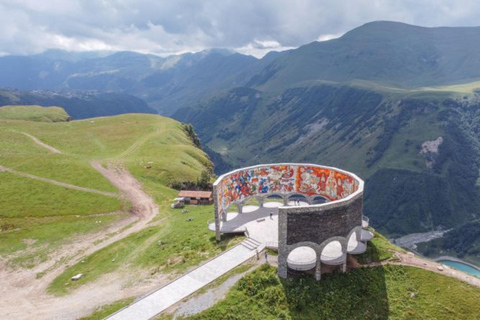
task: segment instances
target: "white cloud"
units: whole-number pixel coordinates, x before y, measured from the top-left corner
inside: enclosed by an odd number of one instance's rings
[[[254,56],[258,58],[262,57],[266,54],[271,51],[283,51],[295,48],[296,47],[292,47],[282,46],[278,41],[272,40],[263,40],[265,41],[254,39],[253,41],[242,47],[235,48],[235,52],[236,51],[240,53]]]
[[[323,41],[327,41],[335,39],[340,37],[344,34],[326,34],[318,37],[316,41],[323,42]]]
[[[335,38],[360,25],[375,20],[391,20],[426,26],[470,26],[480,24],[480,2],[473,0],[324,0],[245,0],[241,1],[227,0],[114,0],[110,1],[90,0],[0,0],[0,15],[2,19],[0,26],[0,52],[10,54],[26,54],[37,53],[49,48],[72,50],[128,50],[166,55],[174,53],[193,52],[215,47],[234,49],[243,53],[261,56],[270,50],[284,50],[317,40],[323,41]]]

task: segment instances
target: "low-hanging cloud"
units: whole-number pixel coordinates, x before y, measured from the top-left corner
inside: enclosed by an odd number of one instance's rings
[[[480,19],[480,2],[473,0],[426,0],[422,1],[408,0],[328,0],[324,1],[306,0],[293,1],[289,0],[220,0],[216,1],[202,0],[151,1],[141,0],[113,0],[109,1],[95,0],[0,0],[0,15],[2,19],[0,26],[0,54],[33,54],[52,48],[77,51],[100,50],[127,50],[166,55],[220,47],[260,56],[271,50],[282,50],[296,47],[309,42],[327,40],[339,36],[353,28],[373,20],[390,20],[425,26],[478,26]]]

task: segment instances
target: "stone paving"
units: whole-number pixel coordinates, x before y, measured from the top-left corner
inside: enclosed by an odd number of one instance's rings
[[[111,320],[146,320],[151,318],[165,310],[169,307],[180,301],[239,265],[256,255],[256,250],[251,250],[240,244],[179,278],[147,296],[107,318]],[[259,252],[263,248],[258,248]]]

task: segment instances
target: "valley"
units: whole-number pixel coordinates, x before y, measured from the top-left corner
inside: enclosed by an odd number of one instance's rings
[[[265,163],[312,163],[343,168],[356,173],[365,183],[363,206],[375,236],[363,255],[348,258],[348,273],[326,273],[318,283],[309,275],[284,279],[277,277],[276,256],[268,266],[259,256],[207,285],[208,290],[221,290],[212,301],[184,319],[319,319],[344,318],[366,319],[445,318],[474,319],[479,313],[479,279],[450,267],[462,265],[431,261],[449,258],[480,266],[480,47],[475,39],[480,38],[480,27],[428,28],[387,21],[378,21],[365,24],[329,41],[315,41],[290,50],[269,53],[260,59],[222,48],[165,56],[125,51],[93,51],[86,53],[49,50],[39,54],[0,56],[0,234],[0,319],[102,319],[244,241],[245,234],[224,236],[219,243],[208,229],[216,206],[187,205],[183,211],[170,207],[181,189],[210,190],[216,176],[240,167]],[[176,303],[157,319],[176,319]],[[205,288],[184,299],[185,306],[192,305]],[[268,256],[277,254],[268,248]]]

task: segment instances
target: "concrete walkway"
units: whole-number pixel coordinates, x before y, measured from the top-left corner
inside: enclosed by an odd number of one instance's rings
[[[240,244],[227,251],[213,259],[179,278],[147,296],[107,318],[111,320],[146,320],[151,318],[190,295],[247,260],[256,255],[256,249],[251,250]],[[264,248],[259,247],[258,252]]]

